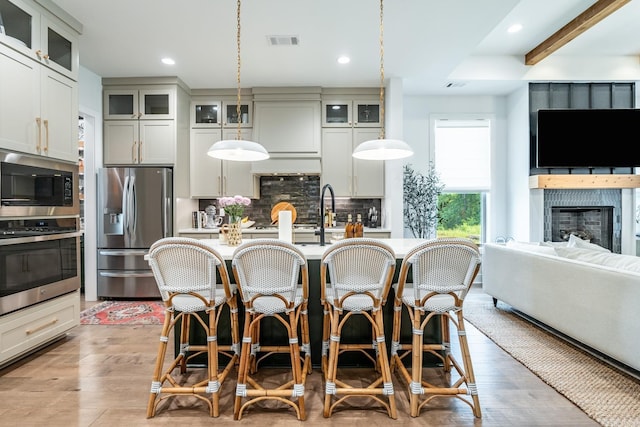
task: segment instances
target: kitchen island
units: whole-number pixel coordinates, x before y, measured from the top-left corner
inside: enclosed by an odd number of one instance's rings
[[[319,243],[319,237],[316,233],[320,227],[306,226],[301,226],[294,224],[292,236],[294,243]],[[219,236],[220,228],[214,228],[210,229],[204,228],[187,228],[178,230],[179,237],[188,237],[200,239],[217,239]],[[263,228],[251,227],[243,229],[243,239],[268,238],[278,238],[278,226],[268,226]],[[392,230],[384,228],[374,228],[364,227],[364,237],[379,239],[389,239]],[[325,241],[329,242],[332,238],[334,234],[339,235],[344,235],[344,227],[325,228]]]
[[[324,253],[331,245],[321,246],[317,244],[299,244],[298,246],[307,258],[309,277],[309,299],[308,310],[312,359],[313,366],[319,366],[321,359],[323,308],[320,302],[320,261]],[[425,240],[421,239],[378,239],[390,246],[395,253],[397,262],[393,281],[397,281],[403,257],[415,246]],[[342,336],[343,342],[358,341],[361,336],[370,336],[370,324],[357,316],[351,320],[350,327],[344,330]],[[261,342],[266,345],[268,343],[287,343],[286,333],[274,322],[274,327],[264,326],[261,330]],[[217,250],[226,261],[230,277],[233,283],[234,279],[231,268],[231,260],[236,247],[221,244],[218,239],[204,239],[201,241]],[[393,305],[394,297],[392,288],[389,294],[384,310],[384,316],[386,344],[389,350],[391,343],[393,320]],[[424,337],[425,341],[440,340],[439,322],[433,321],[425,332]],[[230,326],[226,317],[222,315],[218,330],[218,339],[222,342],[228,341]],[[404,318],[401,334],[403,341],[410,342],[411,338],[411,325],[406,310],[402,310]],[[350,358],[344,358],[344,363],[356,366],[367,362],[358,356]],[[285,365],[290,362],[287,357],[282,360],[267,360],[266,364]],[[203,340],[202,332],[198,329],[191,329],[192,334]],[[242,305],[239,300],[240,310],[240,322],[244,319]],[[430,363],[436,360],[425,357],[425,363]]]

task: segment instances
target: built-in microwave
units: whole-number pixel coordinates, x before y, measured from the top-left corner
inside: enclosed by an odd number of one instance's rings
[[[14,216],[25,217],[30,216],[73,215],[79,215],[78,184],[78,165],[41,157],[3,151],[0,150],[0,217]]]

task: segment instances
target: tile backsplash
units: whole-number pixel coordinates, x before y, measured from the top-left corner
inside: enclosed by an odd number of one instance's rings
[[[297,218],[295,224],[319,224],[320,196],[321,188],[320,177],[315,175],[307,175],[303,176],[260,176],[260,199],[252,199],[252,203],[245,211],[244,216],[248,216],[256,222],[256,226],[265,226],[270,225],[272,207],[279,202],[289,202],[296,208]],[[348,213],[352,213],[354,221],[359,212],[365,222],[369,208],[374,207],[381,213],[381,199],[361,199],[336,197],[336,220],[339,225],[346,222]],[[210,204],[217,206],[217,199],[199,199],[199,209],[203,210]],[[325,194],[325,206],[330,207],[330,198],[328,190]],[[379,218],[377,226],[382,226]]]

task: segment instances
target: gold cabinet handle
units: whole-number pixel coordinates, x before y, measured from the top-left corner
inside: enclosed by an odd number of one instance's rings
[[[137,151],[138,153],[137,146],[137,142],[135,141],[133,141],[132,151],[132,155],[133,163],[137,163]]]
[[[223,189],[222,195],[226,194],[227,190],[227,178],[225,175],[223,178],[223,186],[222,191]]]
[[[42,51],[40,50],[36,50],[35,53],[38,58],[41,58],[42,56]]]
[[[48,54],[44,54],[43,56],[43,60],[44,58],[47,62],[49,60],[49,56]]]
[[[143,141],[141,140],[138,145],[138,162],[141,163],[142,163],[142,147]]]
[[[37,153],[40,154],[41,148],[42,133],[41,118],[36,116],[35,120],[37,124],[38,128],[38,132],[36,148]]]
[[[49,120],[46,119],[42,122],[44,122],[45,134],[46,136],[45,141],[44,152],[47,153],[48,153],[49,140],[49,128],[48,123],[49,125]]]
[[[29,329],[25,331],[26,335],[30,335],[56,324],[56,322],[57,324],[59,319],[54,317],[53,319],[48,322],[32,329]]]
[[[222,191],[221,181],[221,177],[219,176],[217,177],[218,185],[218,190],[219,194],[224,195]]]

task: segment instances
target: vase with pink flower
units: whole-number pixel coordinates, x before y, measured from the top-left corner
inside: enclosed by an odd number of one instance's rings
[[[248,197],[237,195],[232,197],[223,197],[218,199],[218,207],[223,208],[225,212],[229,217],[229,230],[227,236],[227,244],[230,246],[236,246],[242,243],[242,229],[241,224],[242,216],[246,207],[250,205],[251,201]]]

